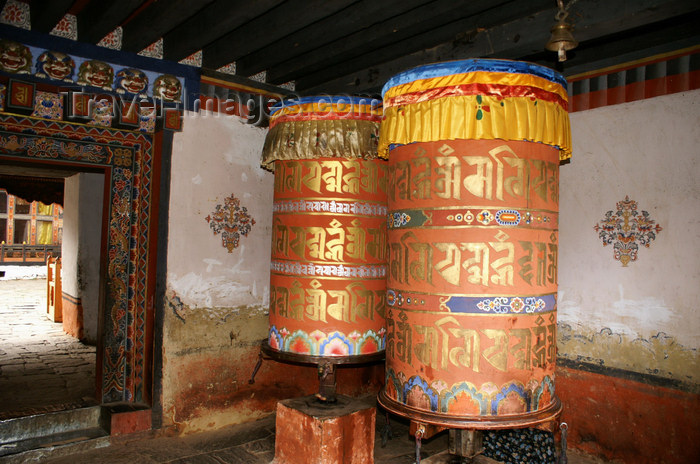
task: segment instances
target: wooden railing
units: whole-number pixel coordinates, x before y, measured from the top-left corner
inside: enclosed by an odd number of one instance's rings
[[[30,245],[0,244],[0,264],[46,264],[49,257],[61,257],[61,245]]]

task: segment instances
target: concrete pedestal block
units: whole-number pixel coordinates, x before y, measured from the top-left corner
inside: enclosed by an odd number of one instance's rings
[[[271,464],[374,464],[374,448],[376,411],[373,398],[355,398],[339,395],[337,402],[331,405],[322,404],[313,396],[290,399],[278,402],[276,416],[275,458]]]

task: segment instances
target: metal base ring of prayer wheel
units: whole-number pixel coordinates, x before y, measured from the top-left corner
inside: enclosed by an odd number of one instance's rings
[[[261,356],[265,355],[277,361],[291,363],[316,365],[318,368],[319,390],[315,397],[322,403],[335,403],[337,395],[336,372],[336,366],[369,364],[379,362],[384,360],[384,351],[360,355],[348,356],[316,356],[276,350],[270,347],[268,341],[264,341],[261,347]]]
[[[317,365],[329,362],[336,365],[358,365],[379,362],[384,360],[384,351],[377,352],[366,354],[350,356],[320,356],[296,353],[287,351],[276,350],[270,347],[269,343],[266,339],[261,346],[262,353],[272,359],[282,362]]]

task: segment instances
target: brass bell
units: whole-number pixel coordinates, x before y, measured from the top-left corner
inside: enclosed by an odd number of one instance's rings
[[[565,52],[574,48],[577,47],[578,43],[571,32],[572,26],[562,21],[561,21],[551,28],[551,36],[545,47],[548,50],[558,52],[558,61],[566,61],[567,57]]]

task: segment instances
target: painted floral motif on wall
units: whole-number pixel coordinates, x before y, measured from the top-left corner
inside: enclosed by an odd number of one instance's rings
[[[247,236],[255,224],[255,220],[249,215],[246,207],[240,205],[240,201],[233,194],[225,199],[224,204],[218,204],[214,212],[205,218],[209,224],[215,235],[221,234],[222,238],[222,244],[231,254],[239,245],[240,238]]]
[[[202,67],[203,53],[201,49],[191,55],[179,61],[180,64],[183,64],[198,67]]]
[[[234,75],[236,74],[236,62],[234,61],[217,69],[218,72]]]
[[[116,50],[121,50],[123,35],[123,28],[120,26],[114,30],[101,39],[96,45]]]
[[[77,40],[78,37],[77,32],[77,16],[70,14],[66,14],[56,25],[50,33],[52,35],[63,37],[73,40]]]
[[[30,4],[16,0],[9,0],[5,3],[0,16],[0,23],[11,25],[22,29],[31,30],[30,17]]]
[[[593,227],[603,242],[603,246],[612,245],[614,258],[622,263],[623,267],[627,267],[630,262],[637,260],[639,247],[641,245],[648,248],[662,229],[650,216],[649,212],[642,210],[638,210],[638,203],[626,196],[624,200],[617,202],[616,209],[606,212],[604,218]]]
[[[150,45],[138,53],[138,55],[145,56],[158,59],[163,59],[164,50],[163,46],[164,42],[162,37],[155,42]]]

